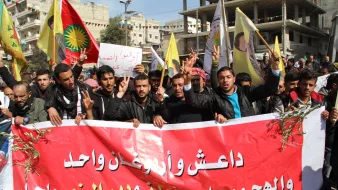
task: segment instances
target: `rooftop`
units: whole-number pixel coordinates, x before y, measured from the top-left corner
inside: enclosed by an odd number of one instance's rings
[[[224,4],[225,7],[228,7],[228,13],[229,17],[228,20],[235,20],[235,10],[238,6],[249,18],[254,18],[253,4],[257,1],[258,7],[259,15],[264,15],[264,8],[275,14],[268,16],[281,15],[282,12],[281,7],[281,0],[233,0],[231,1],[226,1]],[[326,12],[318,6],[307,0],[293,0],[291,1],[286,1],[288,9],[287,10],[288,17],[293,17],[294,13],[292,8],[288,8],[293,6],[298,3],[300,9],[299,14],[301,14],[301,8],[305,8],[306,12],[306,15],[315,14],[323,14]],[[218,3],[215,3],[197,8],[179,12],[179,14],[191,17],[196,18],[196,11],[198,8],[199,14],[207,13],[207,20],[210,21],[212,20]]]

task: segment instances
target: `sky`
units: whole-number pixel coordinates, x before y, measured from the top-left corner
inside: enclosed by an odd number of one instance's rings
[[[159,20],[160,24],[164,24],[167,21],[183,17],[177,13],[183,10],[183,0],[132,0],[132,3],[128,6],[128,11],[135,11],[144,15],[146,19],[154,19]],[[124,5],[119,2],[119,0],[81,0],[81,2],[94,2],[98,4],[108,5],[110,13],[110,17],[114,17],[114,16],[122,14],[124,11]],[[188,8],[194,8],[198,7],[200,0],[187,0]]]

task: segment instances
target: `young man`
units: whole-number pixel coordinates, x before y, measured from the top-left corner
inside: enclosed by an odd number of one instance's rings
[[[317,105],[322,103],[322,101],[323,97],[315,92],[314,90],[316,86],[317,78],[317,76],[315,72],[310,70],[302,70],[304,71],[300,72],[299,77],[298,87],[293,90],[288,94],[284,94],[284,96],[280,96],[280,101],[282,101],[283,106],[281,112],[284,112],[290,110],[306,105],[311,105],[311,107],[313,107]],[[281,103],[276,103],[279,104]]]
[[[163,98],[164,96],[164,89],[160,87],[157,93],[159,100],[163,100],[165,101],[161,101],[159,110],[159,115],[155,116],[154,121],[154,125],[161,128],[164,124],[168,123],[172,124],[177,123],[183,123],[196,122],[212,120],[213,119],[211,110],[205,109],[201,109],[195,108],[185,102],[184,91],[183,89],[184,85],[184,76],[181,74],[176,74],[172,79],[172,83],[174,94],[165,100]]]
[[[32,91],[32,95],[35,97],[39,98],[44,99],[46,91],[47,93],[48,89],[50,89],[53,84],[52,85],[51,80],[50,71],[47,69],[39,69],[36,73],[36,83],[33,83],[32,88],[31,86]]]
[[[285,92],[289,92],[297,88],[298,87],[299,77],[299,73],[295,72],[289,72],[291,73],[287,73],[284,78],[285,80],[284,79]]]
[[[270,63],[272,71],[269,71],[269,77],[265,85],[258,86],[253,88],[247,86],[241,87],[235,85],[235,75],[233,70],[229,67],[222,67],[217,73],[217,80],[219,84],[219,87],[215,89],[215,94],[211,96],[196,94],[192,91],[191,86],[191,72],[188,68],[184,68],[183,72],[185,80],[185,85],[184,89],[185,97],[186,102],[194,107],[199,108],[210,109],[214,111],[216,120],[221,123],[229,119],[245,117],[254,115],[254,111],[252,106],[252,102],[263,99],[271,95],[277,91],[280,76],[280,72],[278,66],[279,60],[275,54],[271,60],[270,58]],[[219,52],[213,51],[213,64],[212,75],[216,74],[215,73],[215,68],[218,68]],[[245,88],[249,88],[249,90],[243,89]]]
[[[13,110],[14,123],[17,125],[22,125],[31,124],[36,122],[40,122],[47,121],[47,113],[44,108],[44,100],[32,96],[30,87],[28,83],[26,82],[19,82],[13,87],[14,93],[15,104]]]
[[[53,125],[57,125],[57,126],[62,124],[62,119],[75,119],[78,121],[82,118],[93,119],[92,107],[91,103],[91,99],[88,92],[89,88],[85,85],[77,81],[74,77],[73,73],[71,69],[68,65],[64,64],[58,64],[55,68],[54,72],[54,76],[56,80],[57,84],[49,91],[48,90],[49,95],[45,97],[45,105],[48,112],[49,118]]]
[[[153,119],[156,110],[158,106],[156,102],[152,96],[150,92],[151,88],[148,76],[144,74],[141,74],[134,78],[134,90],[130,98],[129,96],[127,100],[122,98],[126,92],[128,88],[128,84],[131,78],[124,77],[124,80],[120,83],[119,87],[119,91],[117,94],[117,98],[110,101],[109,106],[105,113],[105,117],[107,120],[128,121],[134,123],[134,127],[138,127],[140,123],[153,123]]]
[[[151,85],[151,92],[154,96],[158,90],[160,83],[162,72],[158,70],[154,70],[156,71],[152,71],[148,73],[150,85]]]
[[[236,80],[235,84],[238,86],[251,86],[252,80],[251,76],[247,73],[238,73],[236,76]]]
[[[94,118],[98,120],[103,120],[105,112],[109,109],[108,108],[109,104],[112,99],[116,98],[115,85],[115,74],[114,69],[107,65],[103,65],[105,66],[102,66],[98,69],[97,74],[98,82],[101,87],[101,89],[96,91],[94,95],[95,95],[94,102],[95,100],[94,110],[96,110],[95,115],[94,113]]]

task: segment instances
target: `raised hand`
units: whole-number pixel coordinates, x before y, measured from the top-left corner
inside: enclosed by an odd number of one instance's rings
[[[165,90],[163,87],[158,87],[158,89],[156,93],[156,99],[158,102],[162,102],[164,100],[164,96]]]
[[[130,77],[126,77],[126,74],[124,74],[124,78],[120,83],[119,87],[119,91],[117,95],[118,98],[122,98],[126,92],[127,91],[130,79]]]
[[[220,56],[220,46],[215,46],[214,44],[213,49],[212,56],[212,60],[213,62],[217,62],[218,63]]]
[[[143,65],[141,64],[137,64],[135,68],[134,69],[135,72],[140,74],[144,73],[145,69]]]
[[[75,120],[75,124],[80,125],[81,120],[85,119],[86,118],[86,114],[80,114],[76,116]]]
[[[86,110],[92,110],[94,103],[95,102],[91,99],[89,94],[87,90],[85,91],[83,91],[81,92],[83,97],[83,104]]]
[[[279,57],[277,53],[273,51],[275,53],[271,54],[270,52],[270,56],[269,63],[271,65],[271,69],[275,70],[279,70],[279,62],[282,60],[279,60]]]
[[[191,83],[192,75],[191,76],[192,70],[192,68],[190,67],[184,66],[186,67],[182,67],[181,70],[181,74],[182,72],[184,80],[184,84],[187,85]]]
[[[82,47],[80,51],[79,63],[81,64],[85,63],[84,62],[87,58],[86,52],[86,48],[82,49]]]
[[[190,46],[189,51],[189,59],[191,60],[192,66],[195,64],[198,58],[198,55]]]

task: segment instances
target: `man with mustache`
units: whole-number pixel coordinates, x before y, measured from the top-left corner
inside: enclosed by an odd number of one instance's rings
[[[148,76],[144,74],[141,74],[134,78],[134,90],[131,95],[124,99],[123,98],[128,88],[128,84],[130,80],[130,77],[124,77],[124,80],[120,83],[119,87],[119,91],[116,96],[118,97],[110,101],[108,108],[105,113],[105,119],[108,120],[126,121],[133,122],[135,128],[139,126],[140,123],[153,123],[153,118],[158,107],[156,100],[154,100],[150,92],[151,88]]]
[[[183,71],[185,82],[184,92],[185,94],[185,101],[194,107],[199,108],[210,109],[214,112],[216,121],[222,123],[229,119],[245,117],[254,115],[254,111],[252,106],[252,102],[271,96],[275,92],[277,92],[280,75],[280,71],[278,65],[280,60],[279,60],[277,55],[273,55],[270,60],[271,70],[269,70],[268,80],[266,81],[265,85],[261,85],[256,87],[248,87],[250,86],[240,87],[235,85],[235,80],[236,80],[234,71],[229,67],[225,66],[218,70],[216,82],[218,81],[219,87],[215,89],[215,93],[213,95],[195,94],[191,87],[191,69],[186,67]],[[213,66],[212,75],[214,75],[215,69],[218,68],[219,51],[213,51]],[[217,50],[218,48],[213,48]]]

